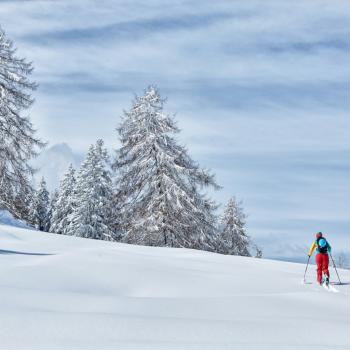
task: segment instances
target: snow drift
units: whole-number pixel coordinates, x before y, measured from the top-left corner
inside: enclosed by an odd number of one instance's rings
[[[1,347],[6,350],[111,349],[177,349],[280,349],[350,349],[349,325],[350,305],[350,285],[335,286],[339,293],[330,293],[314,283],[314,265],[309,269],[308,284],[300,284],[305,265],[282,262],[221,255],[191,250],[134,246],[44,233],[0,224],[0,331]],[[350,282],[350,271],[339,270],[345,282]]]

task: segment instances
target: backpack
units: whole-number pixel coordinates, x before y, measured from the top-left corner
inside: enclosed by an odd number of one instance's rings
[[[324,237],[319,237],[316,241],[318,252],[322,254],[327,254],[328,252],[328,243]],[[323,239],[326,241],[326,245],[323,247],[322,248],[319,244],[319,242],[322,238]]]

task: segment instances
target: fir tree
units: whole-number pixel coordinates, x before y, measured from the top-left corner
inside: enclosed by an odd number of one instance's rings
[[[31,206],[30,219],[31,223],[40,231],[46,231],[48,226],[48,221],[49,199],[49,193],[46,187],[46,183],[43,177],[36,192],[35,192]]]
[[[255,254],[255,258],[263,258],[263,252],[261,248],[257,246],[255,246],[256,253]]]
[[[241,204],[236,202],[236,200],[233,196],[228,202],[225,209],[221,222],[222,229],[221,233],[219,237],[219,243],[218,252],[225,254],[245,256],[251,256],[249,250],[250,240],[246,232],[245,225],[245,221],[246,217],[243,211]]]
[[[58,192],[58,197],[52,215],[50,231],[51,232],[59,234],[67,234],[70,222],[70,218],[74,208],[74,192],[76,180],[75,177],[75,171],[72,165],[70,165],[68,170],[61,181],[60,186]]]
[[[163,109],[164,101],[160,96],[156,88],[150,86],[145,92],[144,96],[136,98],[130,111],[125,113],[121,124],[118,129],[122,147],[117,152],[117,157],[113,167],[119,171],[118,183],[119,187],[118,197],[123,204],[120,205],[123,225],[123,240],[128,243],[157,246],[185,247],[212,250],[215,237],[215,218],[214,213],[215,205],[200,192],[200,188],[210,186],[218,188],[212,175],[198,166],[189,156],[186,149],[178,144],[174,137],[179,131],[172,117],[164,113]]]
[[[114,171],[111,175],[112,179],[112,187],[111,210],[111,214],[110,227],[114,234],[114,241],[121,241],[123,236],[123,219],[122,208],[124,201],[125,203],[125,198],[122,198],[122,194],[119,190],[119,187],[117,169],[114,169]]]
[[[48,216],[47,229],[44,231],[51,232],[51,228],[53,219],[53,214],[55,210],[57,203],[59,195],[59,194],[58,190],[55,190],[52,195],[50,199],[50,203],[49,207]]]
[[[28,78],[33,70],[32,65],[23,59],[16,56],[16,51],[13,47],[13,43],[6,37],[4,32],[0,27],[0,208],[6,208],[16,216],[23,219],[28,219],[26,206],[33,193],[30,183],[30,178],[33,172],[32,168],[29,164],[29,160],[37,154],[37,149],[43,146],[43,143],[35,137],[35,131],[28,117],[22,116],[22,112],[30,107],[33,102],[30,92],[36,88],[36,84],[32,82]]]
[[[71,221],[68,234],[88,238],[108,240],[115,240],[111,227],[112,214],[111,213],[112,196],[113,196],[111,175],[108,166],[108,155],[106,150],[103,146],[103,140],[98,140],[95,146],[91,146],[85,160],[82,164],[77,177],[77,181],[75,193],[75,200],[76,206],[71,216]]]

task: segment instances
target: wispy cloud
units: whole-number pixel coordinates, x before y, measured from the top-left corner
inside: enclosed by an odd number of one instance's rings
[[[195,15],[168,16],[134,20],[130,21],[124,21],[110,24],[103,26],[95,26],[79,29],[70,29],[47,32],[43,32],[35,34],[23,35],[21,39],[24,40],[34,41],[36,44],[40,43],[44,44],[62,41],[66,44],[73,43],[91,42],[95,40],[102,40],[111,41],[116,40],[120,41],[125,40],[141,40],[149,35],[162,33],[163,36],[169,31],[188,31],[200,28],[205,28],[216,23],[234,18],[234,16],[227,13],[220,13],[215,13]]]
[[[65,142],[81,153],[98,137],[103,137],[111,148],[118,144],[115,128],[123,109],[128,108],[134,93],[140,93],[149,84],[155,83],[168,98],[168,110],[175,113],[183,132],[178,136],[181,142],[187,144],[194,157],[204,165],[214,168],[225,190],[214,195],[222,202],[234,193],[243,199],[249,215],[249,227],[254,235],[268,242],[283,234],[289,242],[295,232],[302,232],[296,237],[305,243],[308,238],[305,233],[321,226],[333,231],[340,243],[344,241],[344,233],[350,225],[348,218],[350,189],[348,185],[350,121],[349,115],[350,67],[347,63],[350,55],[350,2],[338,0],[327,3],[321,0],[298,2],[264,1],[201,1],[200,6],[194,1],[163,2],[158,0],[142,1],[83,0],[39,1],[1,1],[0,23],[19,48],[19,53],[34,61],[36,79],[40,85],[31,115],[42,136],[52,143]]]

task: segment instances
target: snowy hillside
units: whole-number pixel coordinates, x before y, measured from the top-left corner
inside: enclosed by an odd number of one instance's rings
[[[310,270],[308,278],[311,284],[301,285],[301,280],[304,270],[304,265],[265,260],[218,255],[199,251],[135,246],[83,239],[38,232],[12,226],[0,225],[0,311],[0,332],[1,348],[8,350],[46,350],[63,349],[67,350],[142,349],[162,350],[167,349],[250,349],[254,350],[293,349],[349,349],[350,285],[334,286],[340,292],[332,293],[314,283],[314,265]],[[350,282],[350,271],[340,271],[344,282]]]

